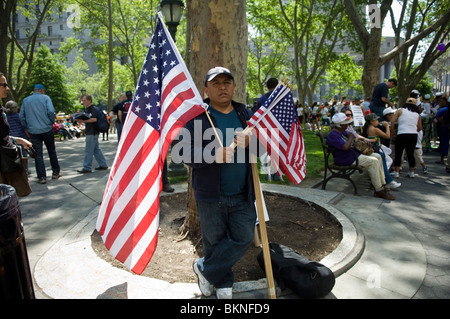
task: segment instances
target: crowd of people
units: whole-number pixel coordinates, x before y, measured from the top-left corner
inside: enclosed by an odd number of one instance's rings
[[[428,169],[422,157],[423,153],[432,151],[432,141],[436,151],[440,152],[441,158],[437,163],[444,165],[447,156],[446,172],[450,174],[450,161],[448,157],[450,126],[449,100],[447,95],[439,92],[434,95],[433,99],[427,94],[422,97],[417,90],[413,90],[409,97],[403,105],[397,106],[389,99],[388,90],[396,86],[398,82],[394,79],[389,79],[388,81],[377,85],[369,102],[364,106],[357,103],[355,105],[360,106],[364,115],[365,123],[357,133],[353,125],[352,108],[345,105],[341,108],[335,109],[332,116],[330,131],[327,137],[327,143],[334,149],[333,154],[335,165],[352,165],[358,158],[358,164],[367,169],[374,189],[374,196],[391,200],[396,199],[388,190],[402,186],[395,179],[400,177],[403,162],[407,159],[408,165],[406,177],[414,179],[417,169],[421,169],[423,174],[428,174]],[[362,140],[371,144],[373,151],[369,154],[361,154],[362,150],[358,150],[355,144],[355,140]],[[315,129],[314,121],[312,116],[311,130]],[[316,115],[320,112],[317,107]],[[330,108],[327,116],[331,115]],[[326,102],[323,109],[327,109]]]

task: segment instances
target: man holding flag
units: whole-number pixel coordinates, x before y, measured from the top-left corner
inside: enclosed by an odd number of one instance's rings
[[[246,136],[241,132],[246,126],[252,114],[245,106],[232,100],[236,88],[232,73],[224,67],[215,67],[208,71],[205,80],[204,92],[209,97],[204,101],[209,104],[208,114],[204,113],[191,120],[185,127],[190,134],[185,134],[188,138],[182,135],[179,143],[183,143],[183,149],[190,152],[191,159],[184,162],[192,168],[192,183],[199,213],[205,256],[195,261],[193,268],[199,280],[199,288],[205,296],[210,296],[215,286],[217,298],[231,298],[234,278],[232,267],[244,254],[253,241],[256,216],[254,204],[254,191],[248,149],[250,136]],[[195,138],[195,128],[200,128],[202,137],[205,131],[214,128],[218,133],[215,137],[215,146],[211,147],[209,140]],[[234,147],[226,147],[234,142],[235,134],[239,150],[236,153]],[[208,151],[214,160],[208,160],[204,153]],[[241,150],[245,150],[245,156],[238,156]]]
[[[254,116],[245,106],[232,100],[236,88],[233,75],[228,69],[221,67],[212,68],[206,75],[204,92],[209,98],[205,101],[209,106],[207,113],[200,95],[159,13],[158,20],[146,59],[144,63],[130,110],[124,125],[122,136],[105,191],[97,220],[97,229],[112,255],[135,273],[141,274],[149,262],[157,246],[159,222],[159,196],[162,187],[161,178],[164,161],[171,142],[184,125],[190,137],[180,136],[180,143],[188,146],[180,148],[190,155],[183,161],[192,168],[192,182],[201,224],[205,256],[194,263],[194,270],[198,277],[200,289],[205,296],[210,296],[215,286],[217,298],[232,298],[233,277],[232,267],[242,257],[253,240],[256,219],[254,182],[258,182],[256,163],[250,164],[250,132],[254,127],[259,139],[266,142],[270,156],[279,155],[280,161],[279,170],[297,184],[303,179],[305,162],[303,142],[298,123],[291,120],[297,117],[290,93],[282,88],[272,95]],[[213,129],[217,146],[212,147],[202,134],[209,129]],[[274,296],[274,286],[272,278],[269,282],[270,294]],[[270,257],[266,248],[265,257],[270,265]],[[201,131],[201,139],[196,138],[196,131]],[[256,197],[260,197],[260,189],[257,183],[258,192]],[[268,246],[267,237],[262,248]],[[210,159],[203,158],[209,151]],[[218,134],[216,128],[225,135]],[[237,153],[233,145],[238,145]]]

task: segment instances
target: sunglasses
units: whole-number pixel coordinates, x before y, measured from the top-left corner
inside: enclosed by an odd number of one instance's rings
[[[347,113],[344,115],[348,116],[352,116],[352,114],[347,114]]]
[[[0,86],[4,86],[2,87],[7,88],[8,86],[8,84],[6,83],[0,83]]]

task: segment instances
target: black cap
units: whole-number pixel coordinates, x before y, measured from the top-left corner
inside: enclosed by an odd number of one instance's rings
[[[205,86],[208,84],[206,83],[212,80],[217,76],[221,74],[225,74],[229,76],[234,80],[234,78],[231,72],[231,71],[226,68],[222,67],[218,66],[220,67],[215,67],[209,70],[206,75],[205,80]]]

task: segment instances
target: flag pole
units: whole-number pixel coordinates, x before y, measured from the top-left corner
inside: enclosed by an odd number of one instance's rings
[[[251,163],[253,179],[254,188],[256,198],[257,210],[258,217],[260,229],[264,261],[266,276],[268,284],[268,291],[270,299],[276,299],[276,295],[273,275],[270,254],[268,239],[265,220],[264,216],[262,200],[261,193],[261,188],[259,178],[257,165],[256,158],[255,154],[252,154],[252,159]]]
[[[217,132],[215,127],[209,114],[209,112],[207,108],[205,108],[205,112],[210,123],[217,139],[221,147],[223,148],[223,144],[218,134],[218,132]]]

